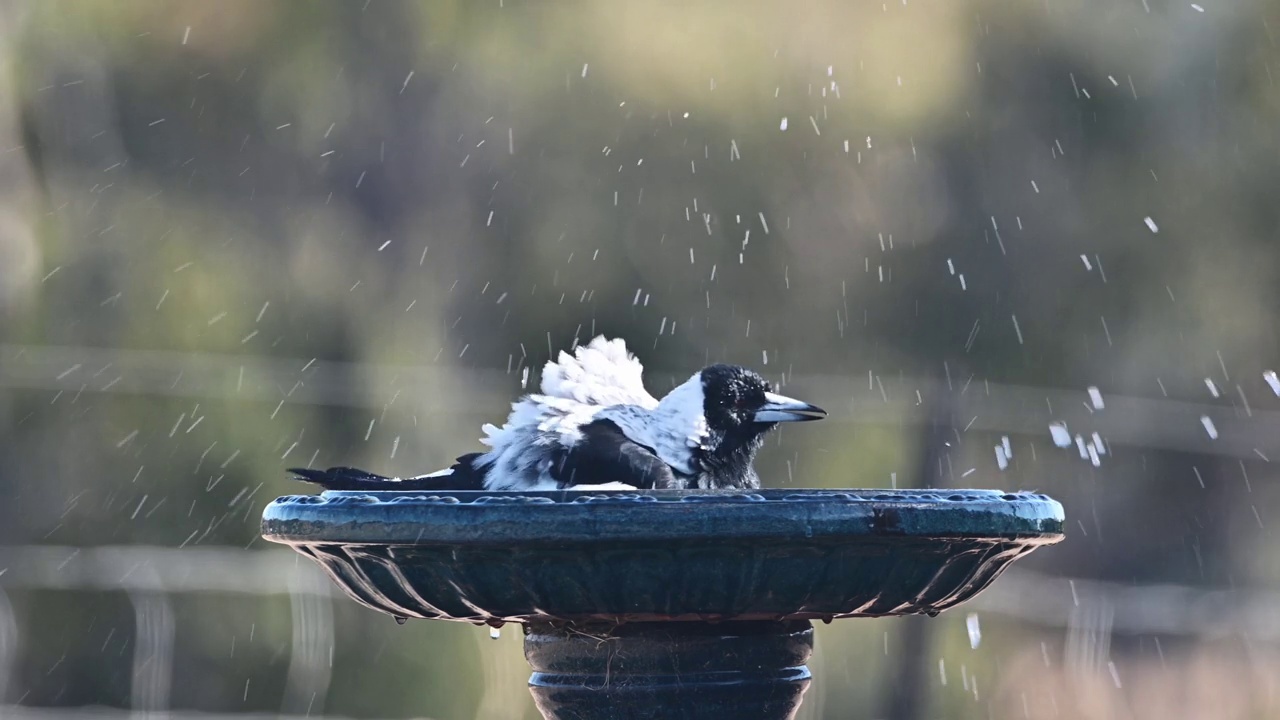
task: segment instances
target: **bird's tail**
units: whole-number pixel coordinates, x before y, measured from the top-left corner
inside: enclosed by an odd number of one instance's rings
[[[471,490],[483,490],[482,477],[472,472],[467,472],[461,461],[448,470],[423,476],[402,479],[386,477],[351,467],[334,467],[323,470],[307,468],[291,468],[287,470],[298,479],[318,485],[327,490],[358,491],[430,491],[441,492]]]

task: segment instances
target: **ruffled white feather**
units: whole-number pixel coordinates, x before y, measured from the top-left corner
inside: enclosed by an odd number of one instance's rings
[[[489,467],[487,487],[492,490],[523,490],[554,489],[558,486],[551,474],[557,448],[571,446],[581,439],[581,427],[599,418],[614,421],[628,438],[653,450],[657,456],[680,473],[693,474],[691,450],[703,445],[710,436],[704,415],[700,373],[672,391],[659,402],[645,390],[642,379],[643,368],[621,339],[608,340],[601,336],[577,348],[573,356],[563,352],[544,368],[540,394],[531,394],[514,403],[506,423],[500,428],[486,423],[481,441],[492,449],[476,461],[480,467]]]
[[[584,346],[579,346],[573,355],[562,351],[556,361],[547,362],[543,370],[541,388],[543,395],[568,399],[590,405],[634,405],[644,408],[655,408],[659,403],[644,387],[642,379],[643,369],[641,363],[628,351],[623,339],[608,340],[603,336],[598,336]]]

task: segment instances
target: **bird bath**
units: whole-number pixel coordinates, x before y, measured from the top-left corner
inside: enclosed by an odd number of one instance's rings
[[[450,620],[493,625],[523,623],[534,698],[544,717],[561,720],[620,718],[789,718],[795,714],[810,678],[806,664],[812,648],[811,620],[937,613],[975,596],[1018,557],[1062,539],[1062,505],[1043,495],[982,490],[926,491],[835,490],[667,491],[632,492],[338,492],[278,498],[264,511],[263,536],[313,558],[355,601],[395,617]]]

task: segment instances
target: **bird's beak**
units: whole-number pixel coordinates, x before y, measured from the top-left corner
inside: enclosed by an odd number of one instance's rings
[[[772,393],[766,393],[766,403],[757,410],[754,415],[754,421],[758,423],[772,423],[819,420],[825,417],[827,413],[819,407],[794,399]]]

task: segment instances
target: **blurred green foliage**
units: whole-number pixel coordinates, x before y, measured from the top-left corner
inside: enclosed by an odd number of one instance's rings
[[[1036,561],[1043,570],[1134,581],[1256,587],[1279,579],[1274,542],[1249,509],[1276,507],[1265,463],[1242,488],[1236,461],[1139,448],[1097,470],[1050,455],[1044,428],[1015,428],[1041,445],[998,476],[986,434],[956,435],[939,478],[920,468],[922,431],[889,410],[928,401],[914,379],[996,382],[1203,400],[1203,378],[1228,372],[1251,395],[1265,392],[1259,373],[1277,362],[1280,278],[1277,134],[1275,3],[903,2],[846,3],[514,2],[32,0],[4,6],[0,132],[0,458],[0,542],[11,544],[222,544],[258,553],[257,518],[270,497],[299,490],[280,471],[291,463],[364,465],[387,473],[421,472],[475,448],[481,422],[497,422],[522,388],[520,372],[599,332],[627,337],[660,393],[710,360],[752,364],[780,384],[823,376],[832,421],[781,435],[760,460],[769,485],[823,486],[951,483],[1041,488],[1065,499],[1082,532]],[[332,687],[313,710],[361,716],[534,717],[513,632],[494,644],[475,629],[420,623],[401,628],[351,603],[337,603]],[[179,599],[173,706],[215,711],[278,711],[292,623],[285,601],[202,596]],[[27,667],[0,702],[127,705],[130,685],[119,643],[132,621],[116,595],[12,592]],[[981,653],[966,647],[961,617],[943,618],[923,664],[967,664],[983,691],[930,683],[933,709],[951,718],[1020,717],[1026,700],[1011,689],[1010,658],[1062,640],[1055,630],[999,623]],[[806,717],[851,717],[880,703],[894,623],[868,620],[824,628]],[[140,352],[127,372],[77,359],[102,350]],[[69,362],[32,371],[24,353],[47,345]],[[887,419],[868,422],[860,397],[882,398]],[[1147,659],[1150,649],[1137,639],[1113,649]]]

